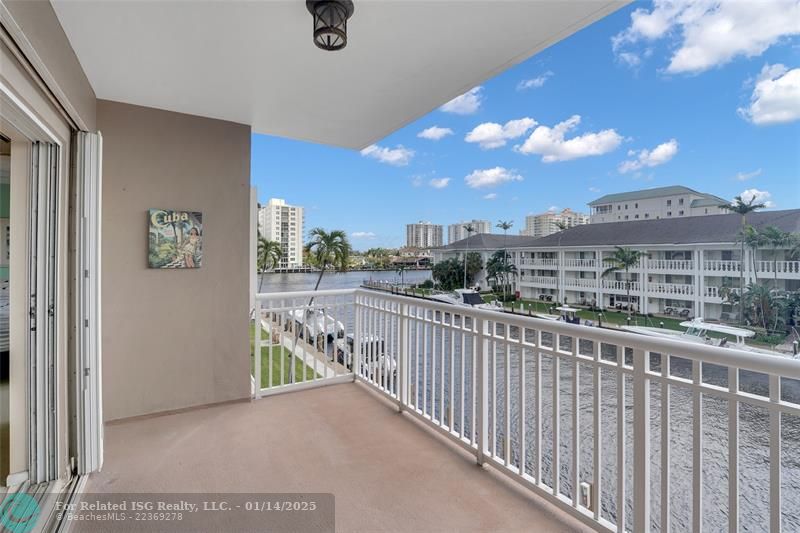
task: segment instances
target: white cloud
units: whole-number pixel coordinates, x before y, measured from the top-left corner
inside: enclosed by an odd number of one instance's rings
[[[545,126],[538,126],[521,146],[514,147],[522,154],[542,154],[542,161],[546,163],[570,160],[590,156],[602,155],[616,149],[622,141],[622,137],[613,129],[608,129],[597,132],[586,133],[569,139],[565,139],[565,134],[580,124],[582,118],[578,115],[574,115],[567,120],[556,125],[552,128]]]
[[[514,139],[526,134],[532,128],[538,123],[534,120],[525,116],[525,118],[509,121],[504,125],[491,122],[483,123],[477,126],[465,136],[465,141],[471,143],[478,143],[482,149],[494,149],[505,145],[508,140]]]
[[[635,156],[635,159],[623,161],[618,168],[620,173],[625,173],[632,171],[639,170],[646,167],[654,167],[665,163],[671,160],[678,152],[678,143],[674,138],[657,146],[651,150],[644,149],[638,152],[632,151],[627,152],[629,156]]]
[[[633,52],[621,52],[616,55],[617,60],[629,67],[636,67],[640,65],[641,59],[639,55]]]
[[[381,162],[396,166],[407,166],[414,155],[414,151],[399,145],[392,149],[372,144],[360,151],[362,156],[373,158]]]
[[[558,211],[559,209],[559,207],[555,205],[552,205],[545,211],[553,213]]]
[[[488,200],[492,200],[496,199],[498,195],[495,193],[489,193],[485,195],[484,194],[483,199]]]
[[[435,178],[430,180],[429,183],[430,186],[437,189],[442,189],[448,186],[451,179],[452,178],[446,177],[444,178]]]
[[[472,173],[465,177],[465,181],[468,186],[472,188],[493,187],[511,181],[521,181],[524,179],[520,175],[503,167],[498,167],[493,168],[473,171]]]
[[[631,53],[628,48],[642,41],[648,42],[664,38],[671,39],[672,56],[666,70],[671,73],[697,73],[725,64],[739,56],[750,57],[759,56],[783,37],[800,34],[800,3],[796,0],[723,1],[715,0],[655,0],[653,9],[638,8],[631,15],[631,25],[611,39],[614,52],[621,61],[630,62],[620,54]]]
[[[421,176],[414,176],[410,179],[412,179],[412,185],[415,187],[420,187],[423,183],[423,177]]]
[[[441,111],[464,115],[474,114],[480,107],[482,100],[482,87],[478,86],[444,104],[440,108]]]
[[[756,82],[751,98],[749,107],[738,109],[739,114],[744,118],[758,125],[765,125],[790,122],[800,119],[800,68],[789,70],[782,64],[764,66]]]
[[[766,208],[771,208],[775,206],[771,199],[771,193],[753,188],[745,190],[739,195],[744,202],[748,203],[765,204]]]
[[[449,128],[445,128],[436,126],[431,127],[426,129],[417,134],[417,137],[425,139],[437,141],[441,139],[446,136],[453,134],[453,130]]]
[[[736,174],[735,179],[742,182],[747,181],[762,174],[762,169],[760,168],[751,172],[740,172]]]
[[[597,187],[592,186],[587,189],[591,192],[596,193],[600,192],[600,189]]]
[[[539,88],[543,86],[549,78],[553,76],[553,71],[548,71],[543,74],[534,78],[524,80],[520,81],[517,86],[517,90],[523,90],[535,88]]]
[[[372,232],[366,231],[357,231],[351,233],[351,237],[357,239],[374,239],[376,236],[376,234]]]

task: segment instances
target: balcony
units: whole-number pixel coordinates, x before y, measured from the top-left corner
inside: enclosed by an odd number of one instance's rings
[[[565,268],[568,269],[587,270],[591,270],[595,269],[596,265],[596,261],[593,259],[586,259],[575,258],[571,259],[565,259],[563,262]]]
[[[557,270],[559,265],[557,259],[544,259],[540,258],[534,259],[527,258],[520,261],[520,265],[523,267],[533,267],[540,268]]]
[[[640,282],[636,281],[627,282],[620,280],[616,280],[602,279],[602,286],[604,290],[627,293],[628,289],[632,292],[636,292],[640,291]]]
[[[568,518],[599,531],[711,531],[768,528],[795,532],[800,526],[796,509],[800,502],[800,361],[785,358],[457,306],[363,289],[259,295],[255,309],[264,330],[257,328],[255,346],[280,347],[306,371],[288,373],[275,363],[273,350],[255,360],[255,397],[354,381],[359,385],[344,385],[182,415],[185,426],[157,418],[110,428],[108,439],[129,452],[112,455],[99,479],[118,490],[146,489],[163,478],[159,487],[178,488],[171,475],[190,476],[208,465],[192,456],[198,469],[174,466],[183,457],[174,442],[191,441],[221,474],[202,477],[248,490],[336,491],[338,527],[343,530],[485,530],[571,529]],[[525,497],[510,495],[492,472],[527,490]],[[554,522],[535,522],[545,502],[559,510]],[[465,468],[469,455],[486,470]],[[405,415],[389,416],[385,401]],[[218,457],[235,461],[230,470]],[[168,458],[152,465],[153,455]],[[434,440],[424,426],[443,438]],[[242,450],[229,451],[232,442]]]
[[[527,276],[519,278],[519,283],[524,286],[541,287],[555,288],[557,285],[557,279],[555,276],[551,277],[547,276]]]
[[[694,286],[689,284],[661,283],[649,283],[647,287],[649,293],[664,295],[671,297],[685,297],[694,295]]]
[[[741,262],[737,260],[706,260],[704,263],[704,271],[705,275],[720,276],[738,276],[741,268]]]
[[[650,272],[666,272],[670,273],[675,272],[691,272],[694,267],[694,262],[690,260],[677,260],[657,259],[647,260],[647,267]]]
[[[593,278],[564,278],[564,288],[577,288],[597,290],[597,280]]]
[[[757,261],[757,271],[760,277],[776,277],[779,279],[800,279],[800,261],[762,261]]]

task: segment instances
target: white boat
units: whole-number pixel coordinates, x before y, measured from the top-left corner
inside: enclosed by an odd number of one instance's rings
[[[457,289],[451,293],[441,293],[429,295],[429,298],[438,301],[450,304],[497,311],[503,311],[503,306],[497,302],[485,303],[483,299],[478,291],[471,289]]]
[[[787,356],[787,354],[771,350],[758,348],[747,345],[745,339],[753,337],[756,333],[751,330],[719,324],[704,322],[703,318],[699,317],[692,320],[681,322],[680,326],[687,329],[683,332],[661,328],[637,326],[619,326],[623,330],[648,336],[675,339],[698,344],[704,344],[721,347],[733,348],[750,352],[768,355]],[[736,338],[735,341],[729,341],[727,337],[708,337],[707,332],[714,332]]]
[[[395,377],[397,370],[397,363],[394,358],[385,354],[385,343],[382,337],[375,335],[362,337],[361,347],[362,359],[362,371],[366,371],[372,377],[380,376],[384,374],[388,377]],[[340,338],[335,341],[336,351],[336,359],[338,363],[345,365],[348,369],[352,369],[350,363],[349,359],[355,348],[354,334],[347,334],[344,338]]]
[[[557,315],[552,314],[534,313],[531,315],[534,317],[552,321],[562,321],[575,324],[580,324],[580,319],[577,314],[579,309],[568,307],[570,306],[561,306],[554,309],[560,313]]]
[[[291,317],[299,327],[300,334],[301,338],[307,337],[313,338],[325,333],[330,339],[342,337],[344,333],[344,325],[339,321],[327,314],[321,309],[297,309],[289,313]]]

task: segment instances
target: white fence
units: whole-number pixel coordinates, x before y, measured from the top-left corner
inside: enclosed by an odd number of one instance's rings
[[[398,407],[432,427],[475,455],[478,462],[495,468],[592,527],[605,531],[739,531],[742,519],[775,532],[800,530],[800,398],[800,361],[784,358],[470,308],[360,289],[349,291],[319,291],[313,302],[316,316],[336,315],[343,326],[342,338],[354,341],[338,355],[328,349],[333,328],[301,329],[305,341],[319,331],[316,341],[302,342],[294,357],[306,364],[321,359],[328,370],[296,384],[258,384],[260,393],[358,379],[397,402]],[[292,331],[286,310],[308,307],[309,292],[257,296],[264,327],[284,338]]]

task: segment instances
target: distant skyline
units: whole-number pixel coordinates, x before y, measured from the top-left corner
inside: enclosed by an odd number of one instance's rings
[[[753,195],[777,209],[800,208],[800,41],[796,22],[800,17],[800,2],[779,0],[722,4],[670,2],[634,3],[460,96],[361,151],[332,147],[264,135],[253,135],[252,182],[258,187],[260,203],[274,196],[306,208],[306,230],[317,226],[346,230],[355,249],[403,246],[407,224],[425,220],[446,226],[464,219],[514,220],[513,235],[525,227],[525,215],[566,208],[588,213],[587,203],[607,193],[680,184],[728,199],[740,194]],[[730,28],[725,36],[715,33],[721,24]]]

